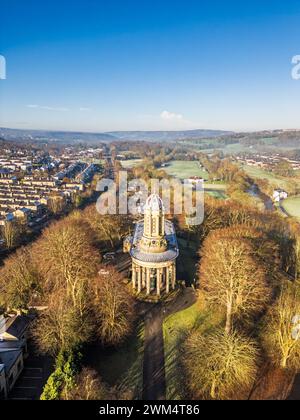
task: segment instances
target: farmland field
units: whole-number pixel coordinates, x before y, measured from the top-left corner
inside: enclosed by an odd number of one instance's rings
[[[276,175],[270,172],[257,167],[249,166],[246,165],[242,167],[248,175],[253,178],[262,179],[266,179],[270,182],[276,187],[282,188],[284,189],[288,188],[289,183],[288,179]]]
[[[220,189],[216,190],[204,190],[206,191],[208,195],[212,196],[213,198],[220,199],[226,199],[229,197],[226,194],[225,190],[221,190]]]
[[[291,216],[295,217],[300,218],[300,197],[292,197],[283,201],[282,204],[281,204],[285,211]]]
[[[130,169],[141,164],[142,163],[142,159],[133,159],[131,160],[127,160],[121,161],[121,164],[124,169]]]
[[[173,176],[177,178],[183,179],[187,179],[194,176],[201,177],[204,179],[208,179],[208,173],[200,167],[200,164],[196,161],[171,161],[166,167],[162,168],[162,169],[166,171],[168,175]]]

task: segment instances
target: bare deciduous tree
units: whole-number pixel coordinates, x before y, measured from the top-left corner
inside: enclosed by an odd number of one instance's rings
[[[264,320],[264,327],[262,333],[262,339],[266,349],[270,357],[277,366],[291,369],[298,371],[300,367],[300,331],[299,327],[300,311],[300,286],[298,282],[294,284],[287,281],[283,287],[277,300],[268,312]]]
[[[14,248],[17,244],[19,237],[20,229],[17,223],[12,221],[9,221],[4,224],[2,231],[3,237],[7,248],[10,249]]]
[[[49,299],[49,305],[47,310],[43,312],[32,326],[32,334],[39,350],[42,354],[47,353],[55,356],[62,351],[71,351],[77,346],[87,342],[91,337],[93,329],[93,326],[90,319],[86,313],[82,315],[73,305],[72,301],[66,297],[63,291],[53,294]]]
[[[123,278],[114,268],[107,269],[107,274],[101,275],[94,280],[93,297],[93,302],[95,317],[97,321],[97,332],[99,337],[105,344],[114,345],[119,343],[131,332],[134,316],[134,301],[132,297],[123,282]]]
[[[101,242],[108,242],[111,248],[114,248],[116,244],[120,242],[123,235],[127,234],[129,229],[130,223],[129,219],[125,216],[115,215],[102,215],[95,211],[95,206],[89,206],[84,212],[84,219],[90,226],[94,232],[98,241]]]
[[[256,376],[258,352],[256,345],[253,341],[235,332],[228,334],[221,330],[205,335],[197,332],[193,333],[187,341],[185,346],[184,363],[187,374],[188,384],[193,398],[224,399],[230,399],[240,395],[251,386]]]
[[[40,280],[40,276],[31,258],[31,249],[27,247],[18,250],[12,255],[6,259],[3,267],[0,273],[0,289],[3,296],[7,308],[21,310],[26,310],[35,294],[40,292],[41,288]]]
[[[109,391],[107,387],[101,380],[97,372],[93,370],[85,367],[75,379],[75,386],[68,393],[68,400],[109,400]],[[64,394],[63,397],[64,400]]]
[[[55,215],[56,215],[62,212],[64,208],[65,204],[65,201],[63,197],[62,196],[54,195],[52,197],[51,195],[48,201],[48,207],[51,212]]]
[[[74,306],[82,314],[87,304],[87,295],[90,281],[96,274],[100,258],[98,253],[92,243],[93,239],[93,235],[84,222],[73,220],[63,220],[52,225],[44,232],[41,238],[34,246],[34,255],[38,266],[45,279],[45,287],[52,292],[56,290],[66,290],[67,296],[71,298]]]
[[[267,284],[266,273],[266,269],[262,264],[258,263],[255,257],[255,252],[250,242],[243,238],[232,238],[223,234],[222,230],[211,233],[205,241],[201,253],[202,258],[199,275],[202,286],[208,292],[207,297],[210,302],[224,308],[226,315],[226,325],[225,329],[228,334],[231,330],[234,319],[242,318],[245,321],[260,312],[264,307],[270,296],[270,290]]]

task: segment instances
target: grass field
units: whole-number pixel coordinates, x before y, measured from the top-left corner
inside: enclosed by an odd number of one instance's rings
[[[225,190],[215,189],[217,190],[206,190],[205,192],[212,197],[217,199],[221,199],[224,200],[228,198],[228,196],[226,194]]]
[[[218,183],[204,183],[204,188],[206,193],[212,197],[217,199],[221,199],[224,200],[228,198],[228,196],[226,193],[227,186],[225,183],[221,182],[216,182]]]
[[[176,400],[189,399],[187,388],[186,379],[181,362],[184,342],[189,335],[194,329],[202,333],[205,333],[223,324],[223,315],[212,310],[206,305],[204,295],[200,294],[197,303],[187,309],[167,317],[163,324],[163,329],[165,356],[166,388],[166,398],[172,400]]]
[[[169,163],[168,163],[166,167],[162,168],[166,171],[168,175],[173,176],[180,179],[187,179],[194,176],[201,177],[206,180],[208,179],[208,173],[201,168],[199,163],[196,161],[173,161]]]
[[[253,178],[262,179],[266,179],[272,183],[275,187],[283,188],[284,189],[288,188],[289,180],[283,177],[277,176],[274,174],[268,171],[266,171],[260,168],[245,165],[243,168],[248,175]]]
[[[143,160],[141,159],[133,159],[131,160],[127,160],[121,161],[121,164],[124,169],[130,169],[141,164]]]
[[[182,370],[178,361],[180,357],[180,346],[187,334],[190,332],[197,322],[201,315],[197,304],[192,305],[194,306],[170,316],[164,321],[163,328],[165,355],[165,366],[167,390],[166,395],[167,399],[172,400],[179,400],[185,398],[185,385],[183,380],[184,376]]]
[[[185,141],[184,144],[192,146],[195,150],[199,151],[200,147],[201,148],[201,152],[206,153],[213,153],[216,151],[221,151],[225,154],[235,154],[244,152],[248,152],[251,150],[249,146],[245,146],[238,143],[236,143],[230,144],[226,146],[222,146],[216,143],[216,146],[211,148],[205,148],[210,146],[213,142],[214,144],[213,139],[209,139],[207,140],[203,140],[202,142],[198,143],[192,141],[188,142]]]
[[[292,197],[287,199],[282,202],[282,206],[285,210],[290,216],[300,218],[300,197]]]

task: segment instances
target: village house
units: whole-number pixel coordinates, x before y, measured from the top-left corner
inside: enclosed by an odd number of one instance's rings
[[[24,360],[27,356],[27,333],[30,321],[29,317],[17,315],[19,316],[15,316],[6,318],[2,317],[0,320],[0,399],[5,399],[13,388],[23,369],[24,365]]]
[[[194,176],[195,177],[192,177],[187,180],[188,184],[191,184],[195,189],[197,186],[201,186],[204,187],[204,182],[205,182],[203,178],[198,177]]]
[[[288,194],[285,190],[279,189],[275,189],[273,193],[273,198],[274,202],[279,202],[283,200],[288,198]]]

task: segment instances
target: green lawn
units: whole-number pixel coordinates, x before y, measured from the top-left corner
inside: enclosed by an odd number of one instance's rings
[[[130,169],[135,167],[136,166],[140,165],[143,161],[142,159],[133,159],[131,160],[127,160],[121,161],[121,164],[124,169]]]
[[[300,218],[300,197],[292,197],[287,199],[282,202],[282,206],[285,210],[290,216]]]
[[[172,400],[177,400],[184,399],[186,395],[184,391],[185,387],[183,379],[183,373],[179,362],[180,354],[180,346],[189,331],[191,331],[196,324],[201,315],[197,303],[191,307],[168,317],[163,324],[164,345],[165,355],[165,368],[167,389],[166,394],[167,399]]]
[[[173,176],[180,179],[187,179],[194,176],[201,177],[207,180],[208,178],[208,174],[204,169],[200,167],[200,165],[198,161],[173,161],[169,163],[164,167],[162,169],[166,171],[168,175]]]
[[[143,382],[143,364],[144,342],[144,324],[141,322],[132,335],[128,338],[124,344],[115,349],[113,348],[105,349],[100,346],[102,345],[93,345],[87,350],[84,363],[97,371],[105,383],[111,386],[117,386],[129,393],[129,394],[133,399],[137,399],[141,398]]]
[[[204,187],[205,189],[214,190],[220,190],[225,191],[228,187],[228,185],[223,181],[216,181],[214,182],[206,182],[204,183]]]
[[[199,301],[189,308],[167,317],[163,324],[164,347],[165,355],[166,392],[167,399],[172,400],[177,400],[188,399],[187,386],[185,379],[185,374],[181,362],[183,354],[182,344],[191,332],[195,329],[204,333],[213,328],[220,325],[224,317],[215,310],[213,311],[206,306],[203,295],[199,297]]]
[[[226,195],[227,186],[224,182],[218,181],[220,182],[211,183],[213,182],[204,183],[204,188],[206,193],[214,198],[221,199],[223,200],[228,198],[227,193]]]
[[[255,167],[246,165],[242,167],[248,175],[253,178],[262,179],[266,179],[272,183],[275,187],[283,188],[284,189],[288,188],[289,182],[289,180],[283,177],[278,176],[270,172],[257,167]]]
[[[217,190],[210,190],[206,191],[206,193],[214,198],[219,199],[223,199],[223,200],[228,198],[228,197],[225,192],[225,191],[219,189]]]

